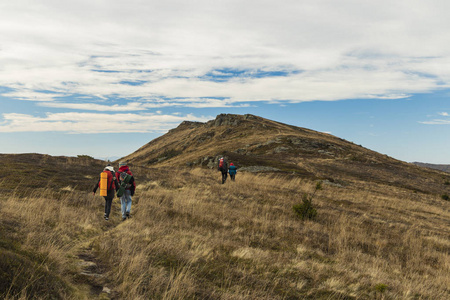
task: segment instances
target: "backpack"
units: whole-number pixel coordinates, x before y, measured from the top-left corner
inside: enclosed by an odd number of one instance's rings
[[[219,168],[223,168],[224,164],[224,158],[220,158],[219,163]]]
[[[116,195],[119,197],[123,196],[124,193],[127,187],[128,189],[131,185],[129,183],[132,177],[132,176],[125,172],[121,172],[120,175],[121,182],[118,190]]]
[[[99,184],[100,190],[100,196],[107,196],[108,184],[108,175],[107,171],[102,171],[104,172],[100,173],[100,180]]]
[[[100,180],[99,184],[100,190],[100,196],[107,196],[108,191],[112,190],[112,183],[116,181],[116,179],[114,173],[110,171],[106,171],[105,169],[100,175]],[[112,176],[111,180],[108,184],[108,172],[110,172]]]

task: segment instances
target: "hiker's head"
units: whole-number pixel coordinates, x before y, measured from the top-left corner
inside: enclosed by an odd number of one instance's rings
[[[232,163],[230,163],[230,166],[234,166],[234,164]]]
[[[109,163],[104,169],[104,170],[108,170],[109,171],[114,172],[114,168],[112,166],[111,167]]]
[[[120,162],[119,163],[119,167],[126,166],[127,166],[127,162],[126,161],[122,161]]]

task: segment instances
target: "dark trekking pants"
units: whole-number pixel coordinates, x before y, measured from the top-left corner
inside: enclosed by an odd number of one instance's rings
[[[224,184],[227,178],[227,172],[222,171],[222,184]]]
[[[230,179],[233,181],[235,181],[235,175],[237,174],[230,174]]]
[[[112,202],[114,198],[115,194],[115,192],[114,190],[110,190],[107,192],[107,196],[104,196],[105,202],[105,216],[109,218],[109,217],[111,210]]]

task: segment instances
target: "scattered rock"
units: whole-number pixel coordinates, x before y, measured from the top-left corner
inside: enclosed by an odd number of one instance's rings
[[[281,146],[279,147],[278,147],[274,149],[273,150],[274,153],[280,153],[285,152],[289,150],[289,148]]]
[[[254,120],[258,118],[259,117],[257,117],[254,115],[249,114],[245,114],[244,117],[245,120]]]
[[[262,145],[270,145],[278,142],[274,140],[270,140],[266,142]]]
[[[80,276],[81,275],[94,278],[102,278],[105,276],[102,274],[96,273],[86,272],[82,271],[84,272],[80,272]]]
[[[332,182],[328,180],[324,180],[323,182],[322,180],[323,184],[331,186],[340,187],[340,188],[344,187],[340,184]]]
[[[248,151],[245,149],[241,148],[236,150],[233,152],[240,154],[244,154]]]
[[[184,121],[177,127],[185,127],[192,128],[196,128],[203,125],[205,124],[201,122],[191,121]]]
[[[334,156],[335,154],[331,152],[323,150],[318,150],[318,153],[321,154],[322,154],[330,156]]]
[[[231,114],[219,114],[214,121],[213,126],[217,127],[220,126],[224,125],[225,126],[238,126],[241,122],[241,120],[239,116]]]
[[[77,263],[79,264],[81,268],[86,269],[90,269],[98,267],[96,266],[98,265],[94,262],[92,261],[84,261],[84,260]]]
[[[217,163],[221,156],[222,157],[224,156],[222,155],[218,155],[215,157],[209,157],[208,156],[209,160],[207,164],[207,167],[211,169],[215,168],[217,167]]]

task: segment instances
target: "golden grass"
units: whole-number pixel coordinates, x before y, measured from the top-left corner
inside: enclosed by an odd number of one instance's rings
[[[74,288],[73,297],[93,298],[84,283],[77,282],[76,254],[87,244],[92,245],[97,258],[105,264],[110,287],[123,299],[447,299],[450,295],[450,223],[449,202],[440,199],[439,195],[419,193],[397,187],[354,181],[343,187],[325,184],[312,201],[319,213],[315,221],[299,221],[291,207],[300,202],[302,194],[313,192],[316,182],[283,176],[237,173],[236,182],[220,183],[220,173],[202,169],[172,169],[168,171],[154,169],[149,173],[143,168],[136,173],[138,185],[132,208],[132,218],[121,223],[116,199],[111,220],[108,224],[102,218],[103,200],[84,193],[63,191],[65,197],[49,191],[26,198],[9,197],[1,202],[1,214],[20,221],[23,247],[48,256],[47,263]]]

